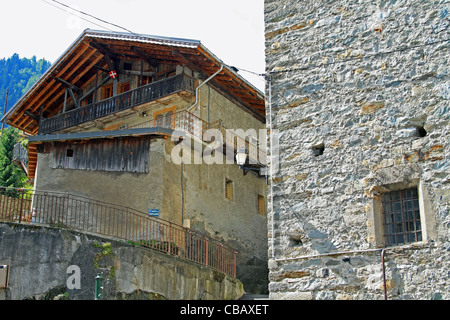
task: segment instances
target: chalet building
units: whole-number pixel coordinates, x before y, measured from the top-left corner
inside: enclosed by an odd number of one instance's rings
[[[132,208],[206,234],[237,249],[237,276],[243,283],[246,292],[263,293],[267,291],[267,246],[265,156],[264,147],[258,140],[265,142],[265,104],[263,94],[215,56],[198,41],[123,33],[86,30],[80,36],[3,118],[4,122],[25,132],[29,137],[28,173],[35,189],[66,192]],[[242,147],[248,152],[246,167],[235,164],[235,154]]]

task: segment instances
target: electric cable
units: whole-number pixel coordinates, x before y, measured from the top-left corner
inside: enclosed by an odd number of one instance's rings
[[[95,16],[90,14],[74,8],[63,3],[55,0],[50,0],[60,5],[70,9],[71,10],[75,11],[81,14],[95,19],[103,23],[114,26],[114,27],[119,28],[128,32],[132,34],[137,35],[137,34],[133,32],[128,29],[118,25],[99,18]],[[103,27],[89,20],[87,20],[79,16],[75,15],[80,18],[84,20],[94,24],[101,27]],[[45,0],[41,0],[49,5],[53,5],[52,4]],[[65,10],[64,11],[69,13],[70,14],[74,15],[73,13]],[[57,7],[58,8],[63,10],[64,9]],[[113,30],[109,29],[107,29],[111,31]]]
[[[445,39],[418,45],[410,46],[402,48],[394,49],[389,51],[381,52],[376,53],[367,55],[363,57],[358,56],[356,57],[345,59],[324,63],[319,64],[315,64],[306,66],[287,69],[282,70],[270,71],[269,74],[273,75],[277,74],[293,72],[298,71],[303,71],[315,68],[318,68],[332,65],[345,63],[355,61],[366,59],[375,58],[386,55],[409,50],[426,47],[432,45],[434,45],[450,41],[450,39]]]

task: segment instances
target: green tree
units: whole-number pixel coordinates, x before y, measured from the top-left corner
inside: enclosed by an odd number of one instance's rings
[[[18,129],[10,127],[3,130],[2,135],[0,141],[0,186],[6,187],[21,188],[25,186],[27,178],[25,174],[21,168],[13,162],[13,157],[14,145],[20,142],[19,133]]]
[[[45,72],[50,67],[51,63],[44,59],[37,60],[35,56],[30,59],[24,58],[20,58],[18,53],[16,53],[9,58],[0,59],[0,115],[4,114],[3,113],[6,95],[6,90],[9,89],[9,93],[7,103],[7,111],[32,87],[32,86]]]

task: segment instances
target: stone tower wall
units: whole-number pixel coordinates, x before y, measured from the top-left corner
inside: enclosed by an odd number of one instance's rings
[[[277,133],[279,156],[279,166],[273,168],[272,190],[273,201],[268,219],[269,241],[269,290],[271,299],[407,299],[450,299],[450,210],[450,126],[449,33],[450,5],[444,1],[403,0],[379,1],[326,1],[265,0],[266,73],[269,77],[267,113],[272,121],[272,132]],[[384,239],[381,212],[383,193],[412,187],[418,190],[423,241],[387,247]]]

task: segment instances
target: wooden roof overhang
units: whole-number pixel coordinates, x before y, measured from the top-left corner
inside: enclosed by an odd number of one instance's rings
[[[185,65],[193,70],[210,76],[219,70],[223,63],[198,41],[194,40],[138,35],[126,33],[98,31],[87,29],[79,37],[20,100],[5,114],[2,121],[27,133],[33,135],[37,134],[40,116],[48,118],[53,116],[63,108],[66,86],[70,85],[75,90],[83,89],[96,78],[98,70],[111,70],[114,66],[114,62],[118,59],[127,60],[145,60],[151,65],[165,64],[170,65]],[[221,73],[215,76],[212,82],[217,86],[227,92],[229,97],[236,99],[251,113],[263,122],[265,118],[265,104],[263,94],[239,75],[231,68],[225,65]]]

